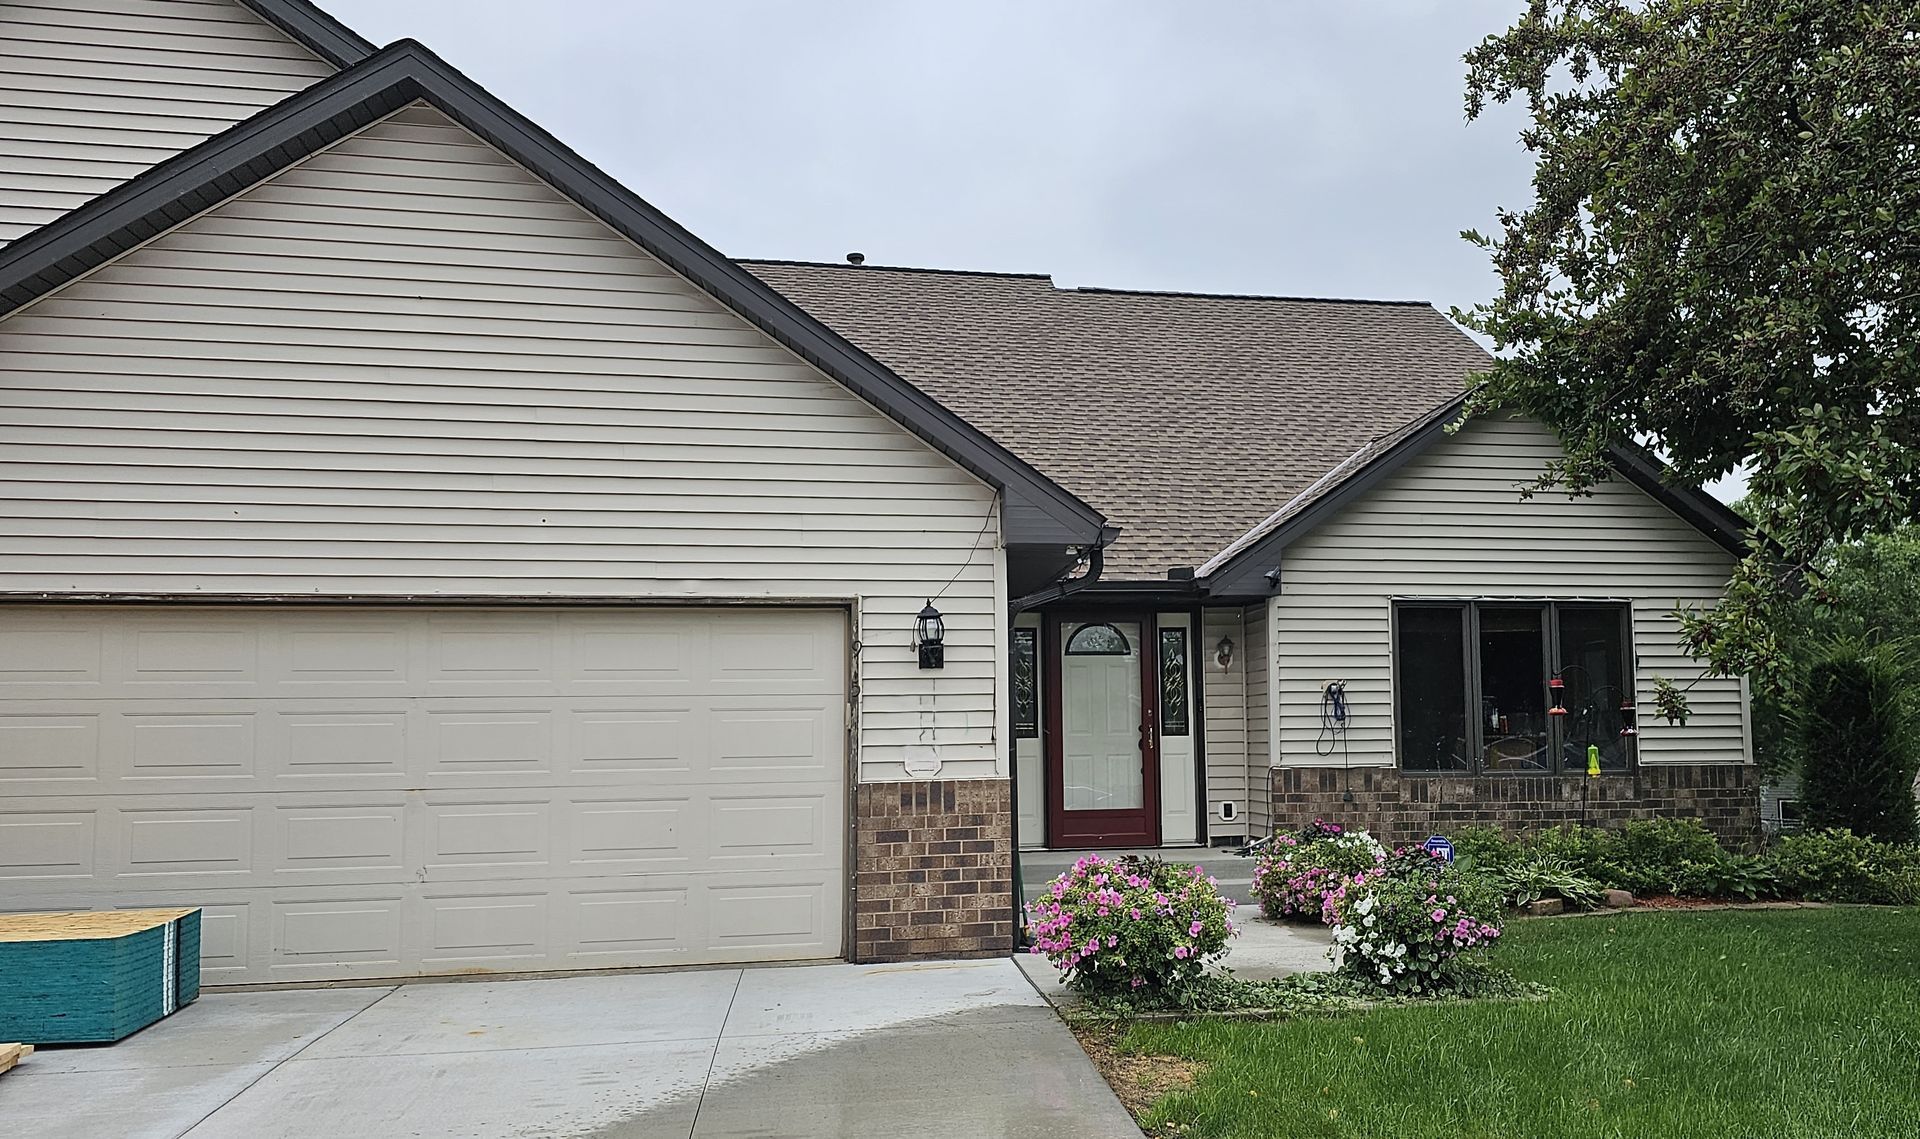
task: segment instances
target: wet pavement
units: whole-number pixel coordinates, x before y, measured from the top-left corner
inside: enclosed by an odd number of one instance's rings
[[[1064,1026],[1011,960],[885,965],[821,965],[205,995],[181,1012],[113,1046],[43,1047],[0,1081],[0,1131],[12,1139],[59,1136],[272,1139],[417,1137],[598,1139],[935,1136],[1136,1139],[1141,1134]]]

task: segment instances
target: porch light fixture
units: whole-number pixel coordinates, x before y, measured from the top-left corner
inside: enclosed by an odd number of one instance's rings
[[[1215,661],[1223,670],[1229,668],[1232,663],[1235,645],[1231,638],[1224,635],[1216,645]]]
[[[944,667],[944,623],[942,616],[930,599],[917,616],[915,628],[918,651],[918,664],[921,669],[940,669]]]

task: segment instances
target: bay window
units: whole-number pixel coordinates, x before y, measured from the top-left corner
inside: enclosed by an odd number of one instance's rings
[[[1604,770],[1626,770],[1632,754],[1630,614],[1623,603],[1504,601],[1401,601],[1394,607],[1394,683],[1396,748],[1401,769],[1411,772],[1521,773],[1586,773],[1591,758]]]

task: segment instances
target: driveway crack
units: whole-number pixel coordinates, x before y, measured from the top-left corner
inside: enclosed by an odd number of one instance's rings
[[[397,992],[401,986],[393,986],[377,999],[346,1017],[311,1040],[294,1052],[274,1063],[259,1075],[215,1106],[185,1129],[177,1133],[176,1139],[185,1139],[215,1114],[249,1091],[260,1082],[275,1072],[281,1066],[293,1060],[341,1028]]]
[[[702,1084],[689,1129],[689,1139],[693,1139],[697,1131],[700,1112],[715,1069],[717,1065],[717,1056],[720,1047],[725,1038],[726,1026],[730,1020],[731,1012],[743,982],[746,970],[742,969],[737,975],[735,988],[729,998],[727,1009],[715,1038],[713,1051],[710,1057],[708,1070]]]

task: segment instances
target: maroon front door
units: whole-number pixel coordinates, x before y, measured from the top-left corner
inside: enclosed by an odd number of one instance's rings
[[[1159,842],[1159,761],[1154,640],[1152,614],[1049,616],[1046,626],[1046,755],[1049,844],[1054,847],[1158,846]]]

